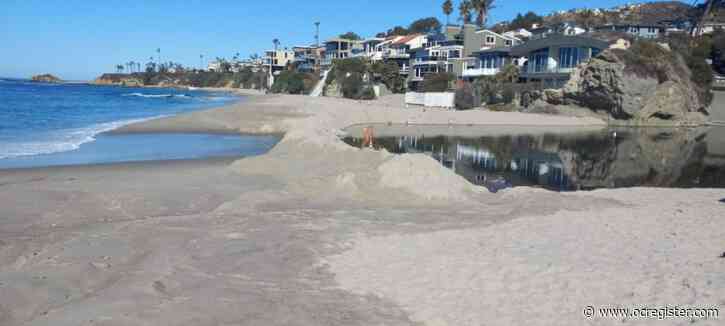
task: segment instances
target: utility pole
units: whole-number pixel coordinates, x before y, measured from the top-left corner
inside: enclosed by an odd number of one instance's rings
[[[319,34],[319,30],[320,22],[318,21],[319,22],[315,22],[316,30],[315,38],[316,42],[316,46],[318,49],[320,45]]]
[[[312,68],[319,72],[319,68],[322,60],[319,49],[320,47],[319,30],[320,22],[318,21],[314,23],[316,27],[315,37],[315,41],[316,47],[314,51],[315,62],[315,66]]]
[[[156,51],[157,53],[157,68],[160,73],[161,69],[161,61],[162,63],[160,52],[161,54],[161,49],[159,48],[158,47]]]

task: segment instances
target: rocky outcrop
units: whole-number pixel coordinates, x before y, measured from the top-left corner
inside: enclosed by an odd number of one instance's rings
[[[541,94],[541,99],[547,103],[557,105],[573,105],[588,108],[599,114],[606,115],[624,124],[633,125],[700,125],[707,121],[706,106],[700,95],[701,90],[691,80],[691,73],[680,56],[663,48],[656,50],[663,54],[660,60],[637,57],[643,54],[619,49],[611,49],[604,51],[601,55],[578,67],[573,73],[568,83],[560,90],[548,90]]]
[[[35,82],[52,83],[59,83],[63,81],[59,78],[51,74],[41,74],[43,75],[38,75],[32,76],[31,80]]]
[[[110,85],[119,86],[136,87],[144,85],[143,81],[139,78],[133,75],[123,74],[105,74],[95,79],[91,84],[100,85]]]

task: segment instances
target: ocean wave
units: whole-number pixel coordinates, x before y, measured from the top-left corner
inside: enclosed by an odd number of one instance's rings
[[[191,96],[186,94],[149,94],[139,93],[138,92],[134,93],[122,94],[122,96],[127,97],[134,97],[153,98],[191,98]]]
[[[228,101],[232,101],[235,100],[235,97],[225,96],[207,96],[209,97],[204,97],[204,100],[214,102]]]
[[[133,119],[103,123],[81,128],[61,130],[50,133],[45,135],[44,139],[26,142],[0,144],[3,149],[0,153],[0,159],[5,159],[26,156],[49,154],[76,150],[83,144],[95,141],[97,135],[104,132],[110,131],[129,124],[165,117],[164,115],[154,117],[139,119]]]

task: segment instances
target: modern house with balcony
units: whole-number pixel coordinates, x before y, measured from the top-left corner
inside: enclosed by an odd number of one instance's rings
[[[394,62],[399,66],[401,75],[407,75],[410,73],[411,65],[411,53],[424,48],[427,39],[425,34],[413,34],[411,35],[395,37],[386,47],[383,51],[383,60],[386,62]]]
[[[609,24],[596,27],[595,30],[599,32],[617,32],[629,34],[637,38],[654,39],[665,35],[667,29],[665,25],[659,24],[647,24],[634,23],[630,24]]]
[[[524,82],[542,82],[545,87],[558,88],[568,81],[571,73],[577,65],[588,60],[610,46],[609,42],[585,36],[573,36],[557,34],[552,34],[544,38],[534,39],[521,45],[513,47],[510,51],[511,57],[526,57],[527,61],[523,64],[520,74],[520,79]]]
[[[333,60],[340,59],[350,58],[364,53],[363,42],[358,40],[335,38],[325,42],[325,56],[322,63],[323,66],[327,66],[331,65]]]
[[[416,89],[424,79],[426,75],[437,73],[446,72],[458,75],[462,72],[464,64],[463,61],[463,55],[464,47],[461,45],[438,45],[426,48],[420,48],[412,52],[410,62],[411,68],[411,72],[409,76],[409,83],[411,88]]]
[[[474,52],[475,59],[472,65],[468,64],[461,74],[463,79],[471,79],[483,76],[493,76],[500,72],[503,67],[510,64],[519,65],[519,59],[511,56],[511,47],[507,47],[503,48],[496,48]]]
[[[294,63],[298,71],[307,72],[312,72],[318,70],[322,59],[324,54],[324,48],[313,46],[297,46],[293,47],[294,55]]]
[[[270,50],[265,52],[264,63],[265,66],[270,67],[273,73],[283,70],[287,67],[287,65],[293,62],[295,57],[295,52],[291,50],[285,49],[279,49],[277,50]]]
[[[363,52],[366,57],[373,61],[379,61],[383,59],[383,52],[384,46],[379,46],[383,43],[386,42],[386,38],[372,38],[364,40],[362,43],[363,47]]]
[[[463,42],[464,50],[463,57],[471,57],[475,52],[488,49],[497,48],[516,46],[522,42],[520,39],[514,37],[502,35],[486,29],[477,30],[477,25],[466,24],[463,28]]]

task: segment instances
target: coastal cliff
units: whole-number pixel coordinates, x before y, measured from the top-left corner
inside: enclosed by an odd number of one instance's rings
[[[31,80],[35,82],[50,83],[59,83],[63,81],[59,78],[51,74],[40,74],[42,75],[38,75],[32,76]]]
[[[144,84],[142,80],[132,75],[122,74],[113,74],[107,73],[95,79],[91,84],[100,85],[108,85],[123,86],[134,87],[143,86]]]

